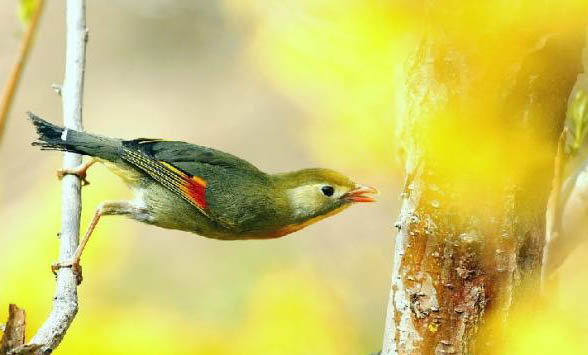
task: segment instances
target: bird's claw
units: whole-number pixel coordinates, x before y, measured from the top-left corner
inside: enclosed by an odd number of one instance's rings
[[[86,169],[77,169],[75,168],[71,169],[67,169],[63,168],[57,170],[57,176],[60,181],[66,175],[74,175],[78,177],[81,181],[82,186],[85,186],[90,184],[90,183],[87,179],[87,174]]]
[[[82,272],[82,268],[80,264],[79,260],[68,260],[70,261],[53,263],[51,266],[51,270],[55,276],[57,275],[57,271],[62,268],[71,268],[76,278],[76,281],[77,285],[80,285],[83,279]]]

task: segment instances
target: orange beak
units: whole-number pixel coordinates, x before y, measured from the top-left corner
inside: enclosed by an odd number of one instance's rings
[[[366,194],[379,194],[378,190],[373,187],[368,186],[359,184],[356,184],[354,188],[340,197],[343,199],[353,202],[375,202],[376,200],[372,197],[363,195]]]

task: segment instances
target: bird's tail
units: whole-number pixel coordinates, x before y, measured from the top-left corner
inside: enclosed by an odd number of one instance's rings
[[[100,136],[61,127],[48,122],[30,112],[28,114],[31,121],[35,127],[39,138],[31,144],[34,146],[39,146],[43,150],[56,150],[72,152],[85,155],[94,156],[111,161],[115,161],[119,159],[122,146],[122,140]]]

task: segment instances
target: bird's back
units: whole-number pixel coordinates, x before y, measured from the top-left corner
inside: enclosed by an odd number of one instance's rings
[[[224,239],[229,239],[231,234],[242,236],[251,233],[255,234],[267,228],[268,216],[277,220],[279,213],[271,179],[264,173],[248,162],[230,154],[210,148],[183,142],[146,139],[138,139],[123,142],[123,147],[154,161],[164,164],[167,169],[177,170],[180,174],[185,174],[191,179],[196,179],[204,186],[202,214],[215,226],[221,234],[227,234]],[[178,217],[169,215],[167,210],[175,210],[179,202],[191,202],[173,198],[173,206],[158,203],[165,191],[153,184],[146,192],[146,198],[154,204],[159,214],[155,219],[162,218],[167,221],[173,218],[177,230],[177,223],[184,224],[189,228],[194,228],[194,219],[203,220],[195,216],[188,207],[183,208],[186,222],[178,221]],[[205,231],[193,231],[199,234],[212,234],[211,226],[207,226]],[[164,181],[155,181],[160,185],[166,186]]]

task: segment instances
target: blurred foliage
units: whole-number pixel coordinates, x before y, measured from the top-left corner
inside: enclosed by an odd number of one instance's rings
[[[555,144],[562,127],[553,117],[563,117],[563,99],[567,97],[581,67],[580,49],[582,44],[587,3],[576,1],[486,1],[465,3],[457,0],[442,0],[428,3],[426,33],[409,59],[406,97],[408,113],[397,120],[403,145],[415,155],[414,142],[418,142],[418,152],[427,155],[434,173],[446,181],[464,197],[458,204],[465,214],[483,204],[491,208],[502,209],[501,194],[509,184],[524,185],[529,190],[542,189],[540,181],[547,181],[549,177],[541,178],[539,171],[549,175],[555,152]]]
[[[585,144],[584,140],[588,131],[588,94],[584,89],[580,88],[575,93],[569,105],[567,116],[567,123],[569,137],[571,138],[567,145],[568,151],[572,154],[576,154],[581,146]]]
[[[22,26],[27,27],[35,10],[38,5],[38,0],[19,0],[18,9],[18,16]]]
[[[398,98],[397,91],[402,85],[401,69],[409,49],[414,44],[419,2],[397,1],[390,2],[375,0],[315,1],[225,0],[232,16],[250,18],[255,28],[249,51],[250,60],[257,64],[276,87],[303,108],[311,118],[308,122],[305,138],[314,153],[324,162],[336,166],[344,165],[373,172],[392,171],[395,166],[395,102]]]
[[[588,313],[588,305],[584,299],[579,299],[576,295],[588,293],[588,288],[585,283],[571,287],[562,283],[560,292],[548,292],[539,300],[531,295],[522,302],[515,303],[513,309],[509,312],[510,322],[504,333],[498,334],[491,333],[491,329],[497,329],[498,323],[504,322],[504,314],[495,313],[481,331],[483,337],[481,341],[486,339],[496,345],[493,354],[540,355],[562,354],[573,355],[588,354],[588,345],[585,340],[585,335],[588,330],[588,326],[584,320]],[[575,276],[563,276],[562,280],[567,283]],[[586,267],[586,261],[581,261],[582,267]]]

